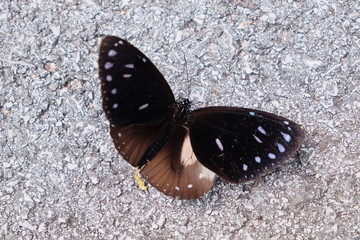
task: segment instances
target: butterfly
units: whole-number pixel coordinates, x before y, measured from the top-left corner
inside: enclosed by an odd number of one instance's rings
[[[143,178],[155,188],[167,195],[183,199],[196,199],[207,193],[212,187],[217,175],[224,180],[233,183],[239,183],[253,179],[276,167],[294,154],[300,146],[304,139],[304,132],[299,125],[281,116],[257,110],[237,107],[208,107],[190,111],[190,101],[186,99],[176,101],[170,88],[163,76],[150,60],[135,47],[126,41],[114,36],[105,36],[101,41],[98,61],[101,86],[103,109],[110,124],[110,134],[116,148],[123,158],[133,166],[138,167]]]

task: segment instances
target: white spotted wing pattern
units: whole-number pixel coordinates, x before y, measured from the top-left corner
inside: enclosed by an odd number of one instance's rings
[[[164,194],[182,199],[195,199],[200,197],[210,190],[217,175],[229,182],[238,183],[258,177],[260,174],[272,169],[294,154],[300,146],[304,138],[304,133],[300,126],[290,120],[273,114],[251,109],[232,107],[211,107],[190,111],[190,102],[186,100],[176,102],[170,88],[162,75],[148,58],[136,48],[126,41],[115,36],[107,36],[102,39],[100,47],[99,62],[99,75],[101,82],[101,87],[104,112],[110,123],[110,134],[116,148],[126,161],[141,169],[140,173],[149,183]]]
[[[260,174],[279,165],[286,159],[292,156],[300,146],[304,137],[302,129],[295,123],[285,118],[266,112],[251,109],[232,107],[209,107],[195,110],[189,118],[190,139],[196,156],[199,156],[199,161],[205,166],[225,180],[230,182],[237,183],[254,178]]]

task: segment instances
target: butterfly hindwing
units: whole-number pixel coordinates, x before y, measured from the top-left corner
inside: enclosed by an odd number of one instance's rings
[[[236,183],[255,178],[260,174],[277,166],[282,163],[285,159],[295,154],[296,150],[300,147],[304,137],[301,127],[295,123],[285,118],[269,113],[250,109],[231,107],[210,107],[194,111],[189,120],[190,137],[192,146],[197,157],[202,164],[225,180]]]
[[[116,148],[123,157],[123,158],[134,166],[139,166],[140,161],[151,145],[157,140],[161,133],[163,129],[162,124],[147,126],[132,125],[120,128],[114,126],[110,126],[110,134],[113,140],[114,144]]]
[[[157,189],[167,195],[180,198],[178,199],[195,199],[200,197],[210,190],[216,177],[216,174],[205,167],[199,162],[195,155],[191,146],[189,135],[187,130],[181,126],[177,126],[166,143],[155,156],[141,171],[142,176],[152,185]]]

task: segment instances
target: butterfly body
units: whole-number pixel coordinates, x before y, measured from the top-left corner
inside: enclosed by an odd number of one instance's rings
[[[145,55],[125,40],[112,36],[108,36],[103,39],[100,47],[99,64],[99,74],[102,87],[103,108],[110,123],[110,134],[117,149],[126,161],[137,167],[141,168],[140,173],[149,183],[159,190],[168,195],[182,199],[194,199],[200,197],[210,190],[217,175],[226,181],[237,183],[252,179],[282,163],[287,158],[294,154],[303,141],[304,135],[300,126],[290,120],[273,114],[251,109],[235,107],[209,107],[190,111],[190,100],[184,99],[176,102],[172,92],[163,76]]]

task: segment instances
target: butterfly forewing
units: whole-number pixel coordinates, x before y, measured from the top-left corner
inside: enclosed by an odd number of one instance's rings
[[[113,36],[108,36],[102,39],[98,63],[99,65],[99,76],[101,80],[101,86],[103,105],[104,111],[111,125],[110,132],[116,148],[127,161],[136,166],[144,153],[160,134],[164,123],[172,114],[171,106],[175,103],[174,97],[170,88],[162,75],[146,56],[133,46],[124,40]]]
[[[236,183],[255,178],[260,174],[275,167],[281,163],[287,158],[295,153],[302,143],[304,137],[302,129],[295,123],[285,118],[272,114],[260,111],[249,109],[230,107],[211,107],[194,111],[189,120],[190,136],[192,146],[197,157],[202,164],[225,180]]]
[[[128,42],[119,38],[111,36],[106,36],[102,41],[100,46],[99,65],[99,74],[101,81],[101,86],[104,111],[111,124],[117,127],[127,126],[131,124],[157,124],[163,121],[171,115],[169,106],[175,103],[174,97],[169,86],[162,75],[146,56]]]

